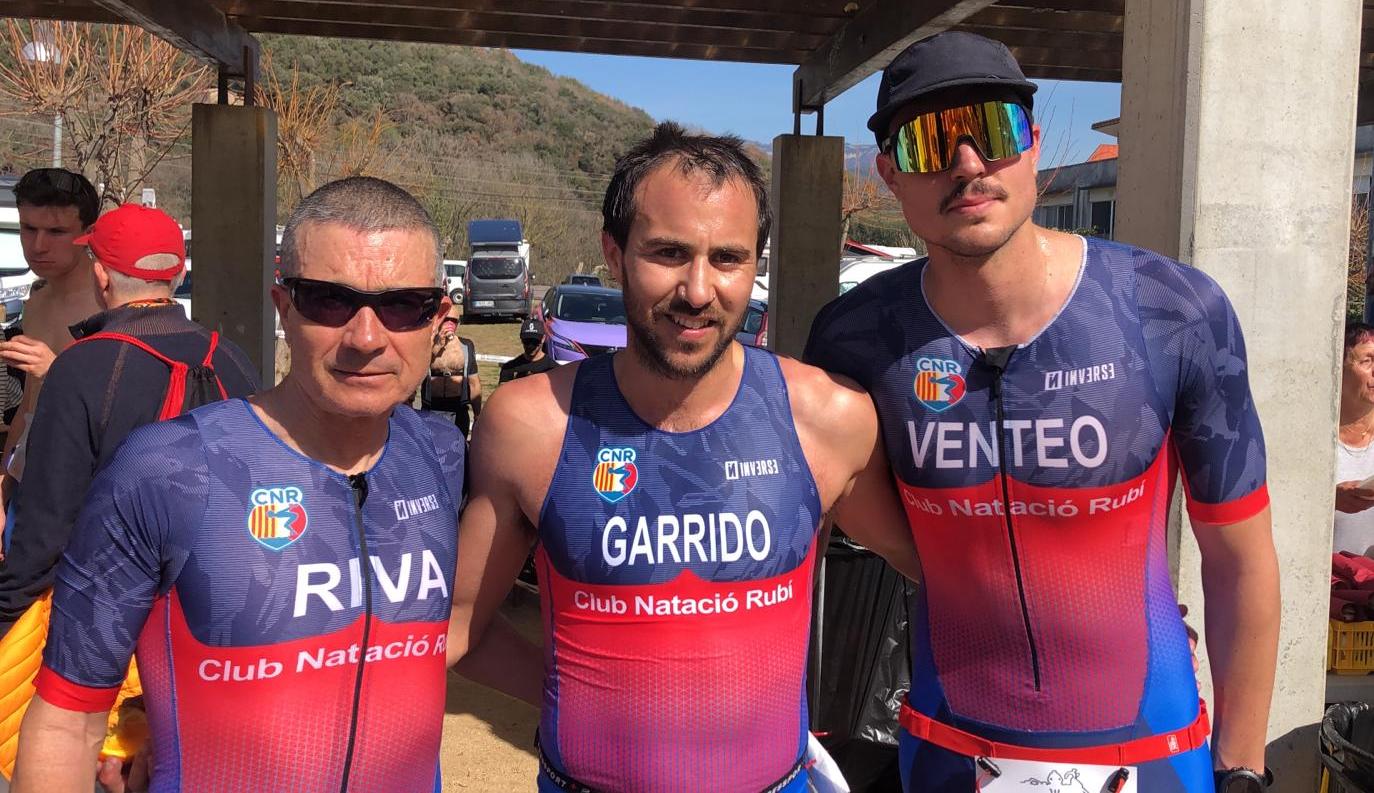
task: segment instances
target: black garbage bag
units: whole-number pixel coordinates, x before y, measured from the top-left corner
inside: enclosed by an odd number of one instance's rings
[[[897,714],[909,685],[910,663],[907,627],[908,581],[877,556],[836,531],[827,549],[822,580],[816,605],[819,624],[812,637],[811,724],[842,770],[854,793],[900,793],[897,759]]]
[[[1374,793],[1374,710],[1367,702],[1348,702],[1331,705],[1325,713],[1320,729],[1320,759],[1330,776],[1329,793]]]

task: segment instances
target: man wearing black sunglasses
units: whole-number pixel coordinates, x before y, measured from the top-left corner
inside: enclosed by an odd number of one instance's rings
[[[357,176],[323,186],[296,206],[283,233],[280,282],[271,292],[291,353],[291,369],[279,384],[248,399],[226,400],[133,432],[96,480],[57,574],[51,632],[20,745],[15,791],[89,791],[104,716],[137,644],[151,736],[154,793],[226,789],[307,791],[370,790],[428,793],[436,788],[445,688],[445,637],[454,572],[457,515],[463,492],[465,442],[451,423],[417,413],[404,405],[428,370],[430,339],[447,305],[436,228],[415,198],[388,182]]]
[[[854,379],[873,394],[926,576],[912,618],[912,685],[900,714],[902,780],[910,793],[1010,789],[1075,768],[1087,789],[1243,793],[1260,785],[1278,635],[1278,577],[1265,484],[1264,444],[1249,386],[1239,323],[1223,292],[1208,276],[1146,250],[1042,228],[1032,223],[1041,135],[1032,118],[1034,88],[1003,44],[955,31],[914,43],[885,69],[870,126],[881,147],[877,168],[930,256],[869,280],[824,308],[813,327],[806,360]],[[1209,751],[1207,711],[1200,705],[1186,635],[1171,588],[1166,533],[1170,495],[1179,472],[1203,562],[1217,729]]]
[[[833,510],[844,529],[910,574],[916,566],[912,543],[882,455],[873,405],[851,382],[733,341],[747,310],[757,264],[772,223],[766,183],[738,139],[690,135],[666,122],[619,160],[603,204],[602,252],[623,293],[629,335],[626,349],[506,383],[496,390],[473,433],[471,498],[464,517],[449,648],[463,673],[541,706],[539,790],[786,792],[810,789],[805,679],[812,576],[824,518]],[[535,560],[543,602],[545,634],[543,658],[493,616],[536,540]]]

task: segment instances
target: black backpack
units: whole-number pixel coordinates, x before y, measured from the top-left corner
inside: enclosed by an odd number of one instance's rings
[[[196,407],[227,399],[227,394],[213,367],[212,359],[218,343],[218,332],[211,332],[209,347],[203,360],[198,364],[192,365],[168,357],[138,338],[124,334],[109,332],[100,332],[74,342],[79,344],[98,339],[114,340],[132,345],[166,364],[170,370],[170,380],[157,419],[159,421],[175,417]]]

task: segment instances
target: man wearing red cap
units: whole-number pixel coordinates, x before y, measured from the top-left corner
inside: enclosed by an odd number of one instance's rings
[[[31,426],[26,467],[12,527],[9,555],[0,573],[0,637],[26,608],[51,587],[54,568],[68,540],[92,476],[132,429],[157,420],[169,385],[169,365],[131,343],[105,337],[72,345],[51,364]],[[142,342],[166,357],[193,367],[205,360],[212,334],[189,320],[170,294],[184,271],[185,251],[181,228],[161,210],[129,204],[102,215],[89,232],[73,241],[88,247],[93,264],[94,288],[103,311],[71,327],[77,341],[98,334],[120,334]],[[250,395],[257,387],[255,371],[247,356],[229,341],[219,339],[210,364],[229,397]]]

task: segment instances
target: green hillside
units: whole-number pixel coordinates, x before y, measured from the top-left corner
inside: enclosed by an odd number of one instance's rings
[[[616,158],[652,130],[653,120],[644,112],[517,58],[507,50],[288,36],[261,36],[267,70],[261,84],[270,90],[272,74],[286,87],[298,76],[301,97],[317,86],[336,86],[338,101],[331,128],[321,130],[304,169],[289,170],[287,153],[279,147],[279,222],[284,220],[301,193],[335,177],[359,172],[392,180],[410,190],[426,205],[439,224],[448,257],[466,257],[466,221],[476,218],[511,217],[521,220],[534,248],[535,267],[541,281],[553,282],[579,266],[588,271],[599,264],[600,200]],[[0,172],[20,173],[51,161],[51,116],[33,112],[0,90]],[[142,185],[156,189],[158,205],[185,223],[190,219],[191,144],[186,133],[157,164]],[[82,26],[100,47],[101,26]],[[65,164],[75,164],[70,139]],[[0,45],[0,64],[13,56]],[[181,122],[189,132],[190,105]],[[279,115],[283,143],[288,123]]]
[[[278,70],[297,63],[304,86],[328,80],[343,82],[341,110],[345,117],[364,117],[380,106],[390,117],[400,138],[419,145],[419,153],[441,156],[462,156],[482,152],[535,155],[539,162],[568,177],[608,175],[617,155],[650,130],[654,121],[642,111],[595,92],[575,80],[555,76],[542,67],[524,63],[508,51],[436,45],[276,36],[262,37]]]
[[[279,76],[298,68],[302,90],[326,82],[339,85],[338,129],[366,125],[379,109],[386,122],[376,155],[363,171],[399,183],[422,199],[441,227],[449,256],[464,258],[466,220],[485,217],[513,217],[521,220],[534,247],[535,267],[541,281],[555,282],[576,269],[590,270],[599,264],[600,200],[616,158],[653,128],[648,114],[518,58],[506,50],[266,35],[262,41]],[[317,182],[342,175],[348,168],[347,157],[321,152]],[[295,196],[284,193],[281,208],[284,216]]]

